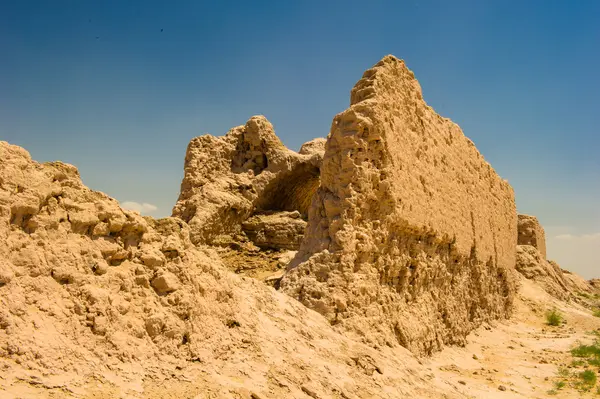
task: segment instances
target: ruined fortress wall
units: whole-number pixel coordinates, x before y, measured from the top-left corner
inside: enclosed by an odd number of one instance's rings
[[[158,386],[169,380],[175,387],[192,378],[202,393],[221,398],[277,398],[302,397],[307,385],[320,398],[346,397],[355,398],[377,398],[384,392],[395,392],[390,397],[398,398],[420,394],[435,398],[443,397],[440,388],[425,386],[411,374],[418,365],[415,359],[379,353],[336,332],[319,316],[292,299],[253,279],[241,277],[227,271],[217,252],[205,246],[198,248],[190,242],[190,227],[179,218],[152,219],[120,208],[118,201],[84,186],[75,167],[60,162],[36,163],[23,148],[0,141],[0,342],[0,397],[44,397],[79,398],[86,393],[103,397],[182,397],[189,387],[171,392],[167,386],[160,391],[138,384],[143,379]],[[258,220],[267,230],[282,221],[280,215],[274,220]],[[385,370],[385,379],[372,377],[376,370]]]
[[[545,260],[546,258],[546,252],[545,233],[543,228],[535,216],[520,214],[518,216],[518,245],[530,245],[536,248],[540,253]]]
[[[236,235],[242,233],[242,223],[257,211],[297,211],[306,216],[312,198],[319,184],[319,169],[323,152],[321,138],[304,144],[302,154],[287,149],[276,135],[272,125],[264,116],[254,116],[244,125],[233,128],[223,137],[206,135],[193,138],[187,148],[184,167],[184,176],[179,197],[172,214],[188,223],[191,229],[191,239],[194,244],[212,244],[222,236]]]
[[[352,90],[350,108],[335,117],[327,143],[321,173],[321,186],[314,199],[304,244],[282,284],[284,290],[308,306],[327,316],[331,322],[355,332],[376,345],[398,343],[418,353],[431,353],[446,343],[463,343],[465,335],[483,321],[509,316],[514,288],[512,277],[515,261],[517,220],[513,189],[498,176],[456,124],[436,114],[423,100],[420,87],[412,72],[400,60],[388,55],[365,74]]]

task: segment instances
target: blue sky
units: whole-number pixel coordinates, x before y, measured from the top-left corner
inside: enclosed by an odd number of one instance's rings
[[[388,53],[404,59],[420,81],[426,101],[442,115],[458,123],[500,175],[514,185],[519,212],[537,215],[547,229],[549,254],[563,266],[589,277],[600,274],[600,155],[600,77],[600,1],[480,1],[270,1],[32,1],[0,1],[0,139],[25,147],[37,161],[62,160],[78,166],[85,184],[121,200],[152,204],[145,209],[155,216],[169,215],[178,195],[186,146],[192,137],[206,133],[220,135],[256,114],[264,114],[274,125],[277,133],[288,146],[296,150],[305,141],[328,133],[333,116],[348,106],[350,89],[366,69]]]

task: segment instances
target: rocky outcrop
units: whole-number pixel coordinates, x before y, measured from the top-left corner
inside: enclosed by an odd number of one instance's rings
[[[545,233],[543,228],[535,216],[518,214],[518,240],[516,264],[516,270],[526,278],[535,281],[549,294],[561,300],[574,300],[586,304],[586,298],[593,290],[592,285],[581,277],[561,268],[556,262],[546,259],[546,250]]]
[[[226,284],[217,288],[213,277],[207,280],[201,265],[207,268],[216,261],[209,255],[195,250],[189,239],[189,230],[186,224],[175,218],[156,220],[145,218],[134,212],[121,210],[117,201],[83,186],[76,167],[59,162],[40,164],[31,161],[28,153],[18,147],[0,142],[0,240],[0,256],[4,261],[3,269],[13,278],[1,287],[0,357],[11,359],[34,369],[66,370],[73,367],[73,353],[84,358],[100,347],[121,360],[151,356],[161,352],[189,358],[195,350],[193,342],[202,340],[192,325],[197,301],[207,301],[184,286],[193,280],[198,283],[202,280],[218,292],[227,290]],[[79,345],[55,344],[78,340]],[[213,305],[226,311],[217,301]],[[218,328],[217,319],[213,319],[213,327]],[[213,270],[214,276],[218,277],[220,272]]]
[[[543,287],[546,292],[555,297],[562,300],[567,300],[571,293],[569,288],[567,279],[564,277],[562,269],[555,262],[546,260],[546,247],[544,230],[536,217],[528,215],[518,214],[518,228],[516,270],[526,278],[535,281]]]
[[[296,211],[306,218],[311,200],[319,184],[319,169],[322,159],[322,140],[317,139],[305,144],[300,154],[286,148],[275,134],[272,124],[263,116],[254,116],[245,125],[232,128],[223,138],[205,135],[193,139],[188,146],[185,161],[185,170],[179,198],[173,210],[173,216],[181,218],[189,224],[193,244],[214,243],[222,235],[234,235],[242,232],[242,223],[256,212],[273,211]]]
[[[303,144],[299,151],[300,154],[307,155],[320,154],[321,158],[324,153],[325,149],[326,139],[324,138],[316,138],[312,140]]]
[[[563,277],[569,290],[575,297],[579,296],[584,298],[595,292],[595,288],[591,282],[586,280],[582,277],[565,269],[561,269]],[[557,263],[553,261],[548,262],[557,267],[559,267]]]
[[[302,219],[298,211],[292,212],[279,212],[255,215],[243,222],[242,227],[243,231],[254,244],[261,248],[297,250],[304,236],[304,232],[307,223]]]
[[[519,214],[518,217],[518,245],[530,245],[537,249],[541,255],[543,259],[546,259],[546,250],[545,233],[543,228],[536,217],[534,216]]]
[[[515,287],[512,277],[515,263],[517,220],[513,191],[509,184],[498,176],[456,124],[436,114],[423,100],[420,87],[412,72],[400,60],[388,55],[364,75],[351,91],[351,107],[335,117],[326,145],[321,175],[321,185],[313,200],[305,239],[298,254],[280,285],[284,291],[327,317],[333,323],[356,333],[373,345],[393,345],[398,343],[420,354],[432,353],[446,343],[464,344],[467,333],[484,321],[509,316]]]
[[[562,300],[568,299],[571,293],[567,282],[560,267],[554,262],[546,260],[536,247],[529,245],[517,245],[516,270],[522,274],[526,278],[535,281],[543,287],[546,292],[555,297]]]
[[[120,208],[117,201],[83,186],[76,168],[59,162],[43,164],[33,162],[23,149],[0,142],[0,324],[0,391],[3,397],[184,397],[197,396],[249,398],[268,397],[301,397],[306,390],[319,397],[404,397],[424,388],[407,370],[419,365],[404,354],[395,358],[384,355],[335,332],[323,318],[290,298],[252,279],[239,277],[227,271],[213,250],[196,248],[189,239],[191,229],[177,217],[155,220]],[[447,397],[430,385],[424,389],[433,397]],[[382,371],[387,373],[379,379],[371,375]]]

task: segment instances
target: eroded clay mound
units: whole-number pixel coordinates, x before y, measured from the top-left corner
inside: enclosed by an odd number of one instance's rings
[[[561,268],[556,262],[546,259],[546,252],[545,232],[543,227],[535,216],[518,214],[518,240],[516,264],[516,270],[526,278],[537,282],[549,294],[561,300],[574,300],[585,305],[590,305],[586,299],[594,290],[592,284],[579,276]]]
[[[579,299],[589,299],[590,293],[593,297],[594,294],[600,294],[600,290],[594,286],[593,281],[589,281],[580,276],[565,269],[561,269],[564,278],[569,289],[573,296]],[[556,267],[559,267],[557,263],[553,261],[548,261]],[[596,306],[598,305],[594,302],[591,303]],[[582,301],[587,303],[588,301]]]
[[[393,388],[399,398],[411,392],[412,383],[398,360],[387,358],[334,332],[322,317],[282,294],[252,279],[244,279],[227,272],[213,250],[198,250],[190,241],[188,225],[176,218],[155,220],[121,209],[115,200],[83,187],[75,167],[61,163],[37,164],[23,149],[0,142],[0,319],[0,390],[3,396],[38,397],[52,391],[56,397],[80,396],[95,391],[113,392],[105,397],[147,397],[143,388],[149,381],[181,387],[193,381],[205,397],[297,397],[307,390],[321,397],[383,397],[382,392]],[[120,389],[118,383],[124,381],[133,389]]]
[[[536,247],[529,245],[517,245],[517,252],[516,268],[525,278],[533,280],[540,284],[546,292],[553,296],[562,300],[566,300],[570,297],[571,293],[570,289],[561,269],[556,263],[546,260]]]
[[[533,280],[540,284],[546,292],[555,297],[563,300],[567,300],[571,294],[567,281],[563,275],[561,268],[554,262],[546,260],[546,246],[544,229],[535,216],[518,214],[518,241],[516,263],[516,270],[526,278]]]
[[[300,154],[286,148],[275,134],[273,127],[263,116],[254,116],[243,126],[234,127],[223,138],[206,135],[195,138],[189,144],[185,158],[184,175],[179,199],[173,210],[173,216],[179,217],[190,224],[192,242],[196,244],[221,242],[224,235],[234,236],[242,232],[242,223],[256,212],[295,211],[306,217],[311,200],[319,184],[319,169],[323,152],[323,139],[317,139],[305,144]]]
[[[150,358],[161,353],[188,358],[199,356],[212,346],[198,347],[214,329],[224,339],[228,341],[227,314],[231,314],[231,305],[222,299],[233,296],[231,282],[223,278],[223,272],[211,265],[219,263],[215,256],[195,250],[189,239],[188,227],[181,220],[170,218],[156,221],[120,208],[117,201],[83,186],[75,167],[60,162],[44,164],[33,163],[26,152],[18,147],[0,143],[1,162],[0,167],[0,226],[2,269],[13,277],[1,287],[0,342],[0,357],[8,358],[33,369],[73,371],[73,355],[84,357],[96,355],[101,359],[110,356],[123,361]],[[194,320],[206,313],[205,329],[194,329]]]
[[[498,176],[456,124],[436,114],[423,100],[420,87],[412,72],[400,60],[388,55],[365,74],[352,90],[350,108],[335,117],[327,142],[321,173],[321,184],[310,210],[306,238],[290,270],[282,281],[282,288],[292,296],[326,316],[329,320],[361,335],[369,342],[382,345],[400,344],[418,353],[429,353],[440,348],[444,343],[463,343],[466,334],[485,320],[508,317],[515,287],[511,274],[514,269],[517,231],[517,218],[512,187]]]

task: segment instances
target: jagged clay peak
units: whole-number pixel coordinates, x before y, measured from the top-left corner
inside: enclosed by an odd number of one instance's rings
[[[211,244],[242,233],[242,223],[257,212],[276,211],[298,212],[306,217],[312,197],[319,185],[319,171],[324,147],[319,139],[305,144],[301,153],[297,153],[285,147],[276,135],[272,125],[264,116],[254,116],[244,125],[233,128],[223,137],[205,135],[192,139],[188,146],[185,161],[184,176],[178,201],[173,210],[173,215],[189,223],[192,233],[191,237],[194,244],[206,243]],[[298,224],[305,221],[289,218],[295,232]]]
[[[271,164],[277,164],[284,160],[289,151],[277,136],[272,125],[263,115],[258,116],[254,116],[248,120],[243,129],[234,129],[237,134],[229,135],[225,137],[235,146],[237,156],[233,158],[231,166],[233,170],[245,172],[251,170],[256,174],[259,174]]]
[[[509,316],[515,288],[512,278],[515,263],[517,220],[513,191],[509,184],[498,176],[456,124],[436,114],[422,99],[420,86],[411,71],[398,59],[389,55],[363,75],[352,91],[350,108],[335,117],[326,145],[321,172],[321,184],[309,213],[309,222],[301,250],[282,282],[283,289],[303,303],[327,316],[331,322],[362,334],[365,340],[381,345],[399,343],[418,353],[428,353],[438,349],[445,343],[463,343],[467,333],[484,321]]]
[[[379,96],[385,96],[387,92],[396,93],[401,92],[406,96],[413,96],[418,99],[422,100],[422,90],[414,74],[406,65],[404,61],[399,59],[392,55],[387,55],[373,67],[364,72],[363,76],[355,85],[351,91],[351,105]]]

